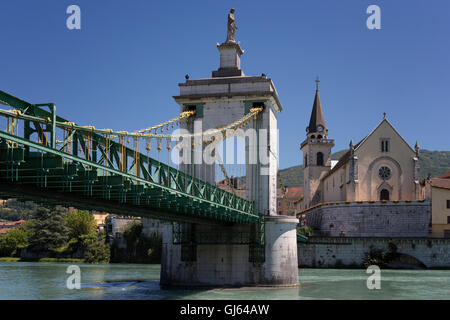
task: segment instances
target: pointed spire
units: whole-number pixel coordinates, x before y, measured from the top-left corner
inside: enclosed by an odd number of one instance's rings
[[[315,80],[316,84],[316,90],[314,102],[310,120],[309,125],[306,130],[310,133],[314,132],[318,132],[318,125],[322,126],[324,133],[326,132],[326,127],[323,112],[319,94],[318,84],[320,81],[317,76],[317,79]]]
[[[419,145],[417,140],[415,146],[415,152],[417,157],[419,154],[419,149],[420,151]]]

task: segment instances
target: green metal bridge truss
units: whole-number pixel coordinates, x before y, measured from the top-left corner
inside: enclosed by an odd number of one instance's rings
[[[0,194],[43,202],[127,215],[141,216],[180,222],[211,223],[232,223],[261,225],[264,217],[254,212],[254,203],[189,175],[116,142],[107,140],[104,136],[74,128],[57,149],[56,138],[57,123],[69,122],[57,115],[54,104],[31,104],[0,90],[0,103],[21,111],[24,117],[10,118],[9,126],[0,131]],[[20,120],[23,124],[23,136],[13,130]],[[32,134],[38,134],[39,142],[31,141]],[[71,150],[67,150],[69,140],[72,145]],[[91,149],[86,148],[87,143],[91,145]],[[119,152],[127,156],[121,158]]]

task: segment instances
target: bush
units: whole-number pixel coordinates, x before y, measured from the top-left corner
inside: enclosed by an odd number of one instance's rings
[[[387,264],[398,256],[397,250],[397,246],[392,242],[389,242],[388,246],[389,248],[387,252],[385,251],[375,249],[371,249],[370,252],[365,254],[365,257],[363,263],[366,268],[371,265],[376,265],[380,267],[381,268],[386,266]]]
[[[20,261],[21,258],[17,257],[0,257],[0,262],[16,262]]]
[[[372,250],[368,253],[366,253],[363,262],[364,267],[367,268],[372,265],[376,265],[381,268],[386,266],[389,261],[387,254],[387,253],[380,250]]]

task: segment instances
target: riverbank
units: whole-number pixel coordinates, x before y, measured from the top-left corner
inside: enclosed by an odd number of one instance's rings
[[[30,259],[26,259],[18,257],[0,257],[0,262],[41,262],[62,263],[85,263],[85,260],[83,259],[61,258],[50,258]]]

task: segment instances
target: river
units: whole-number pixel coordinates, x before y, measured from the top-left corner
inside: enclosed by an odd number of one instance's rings
[[[164,290],[159,287],[160,265],[128,264],[113,264],[101,265],[83,264],[79,265],[81,272],[81,289],[68,290],[66,286],[67,277],[71,276],[65,272],[70,264],[56,263],[16,262],[0,262],[0,299],[98,299],[102,300],[119,299],[204,299],[239,300],[275,299],[279,300],[304,299],[450,299],[450,270],[381,270],[381,290],[368,290],[366,284],[368,275],[365,270],[335,269],[299,269],[299,280],[302,285],[296,288],[279,289],[269,288],[226,289],[196,290]]]

